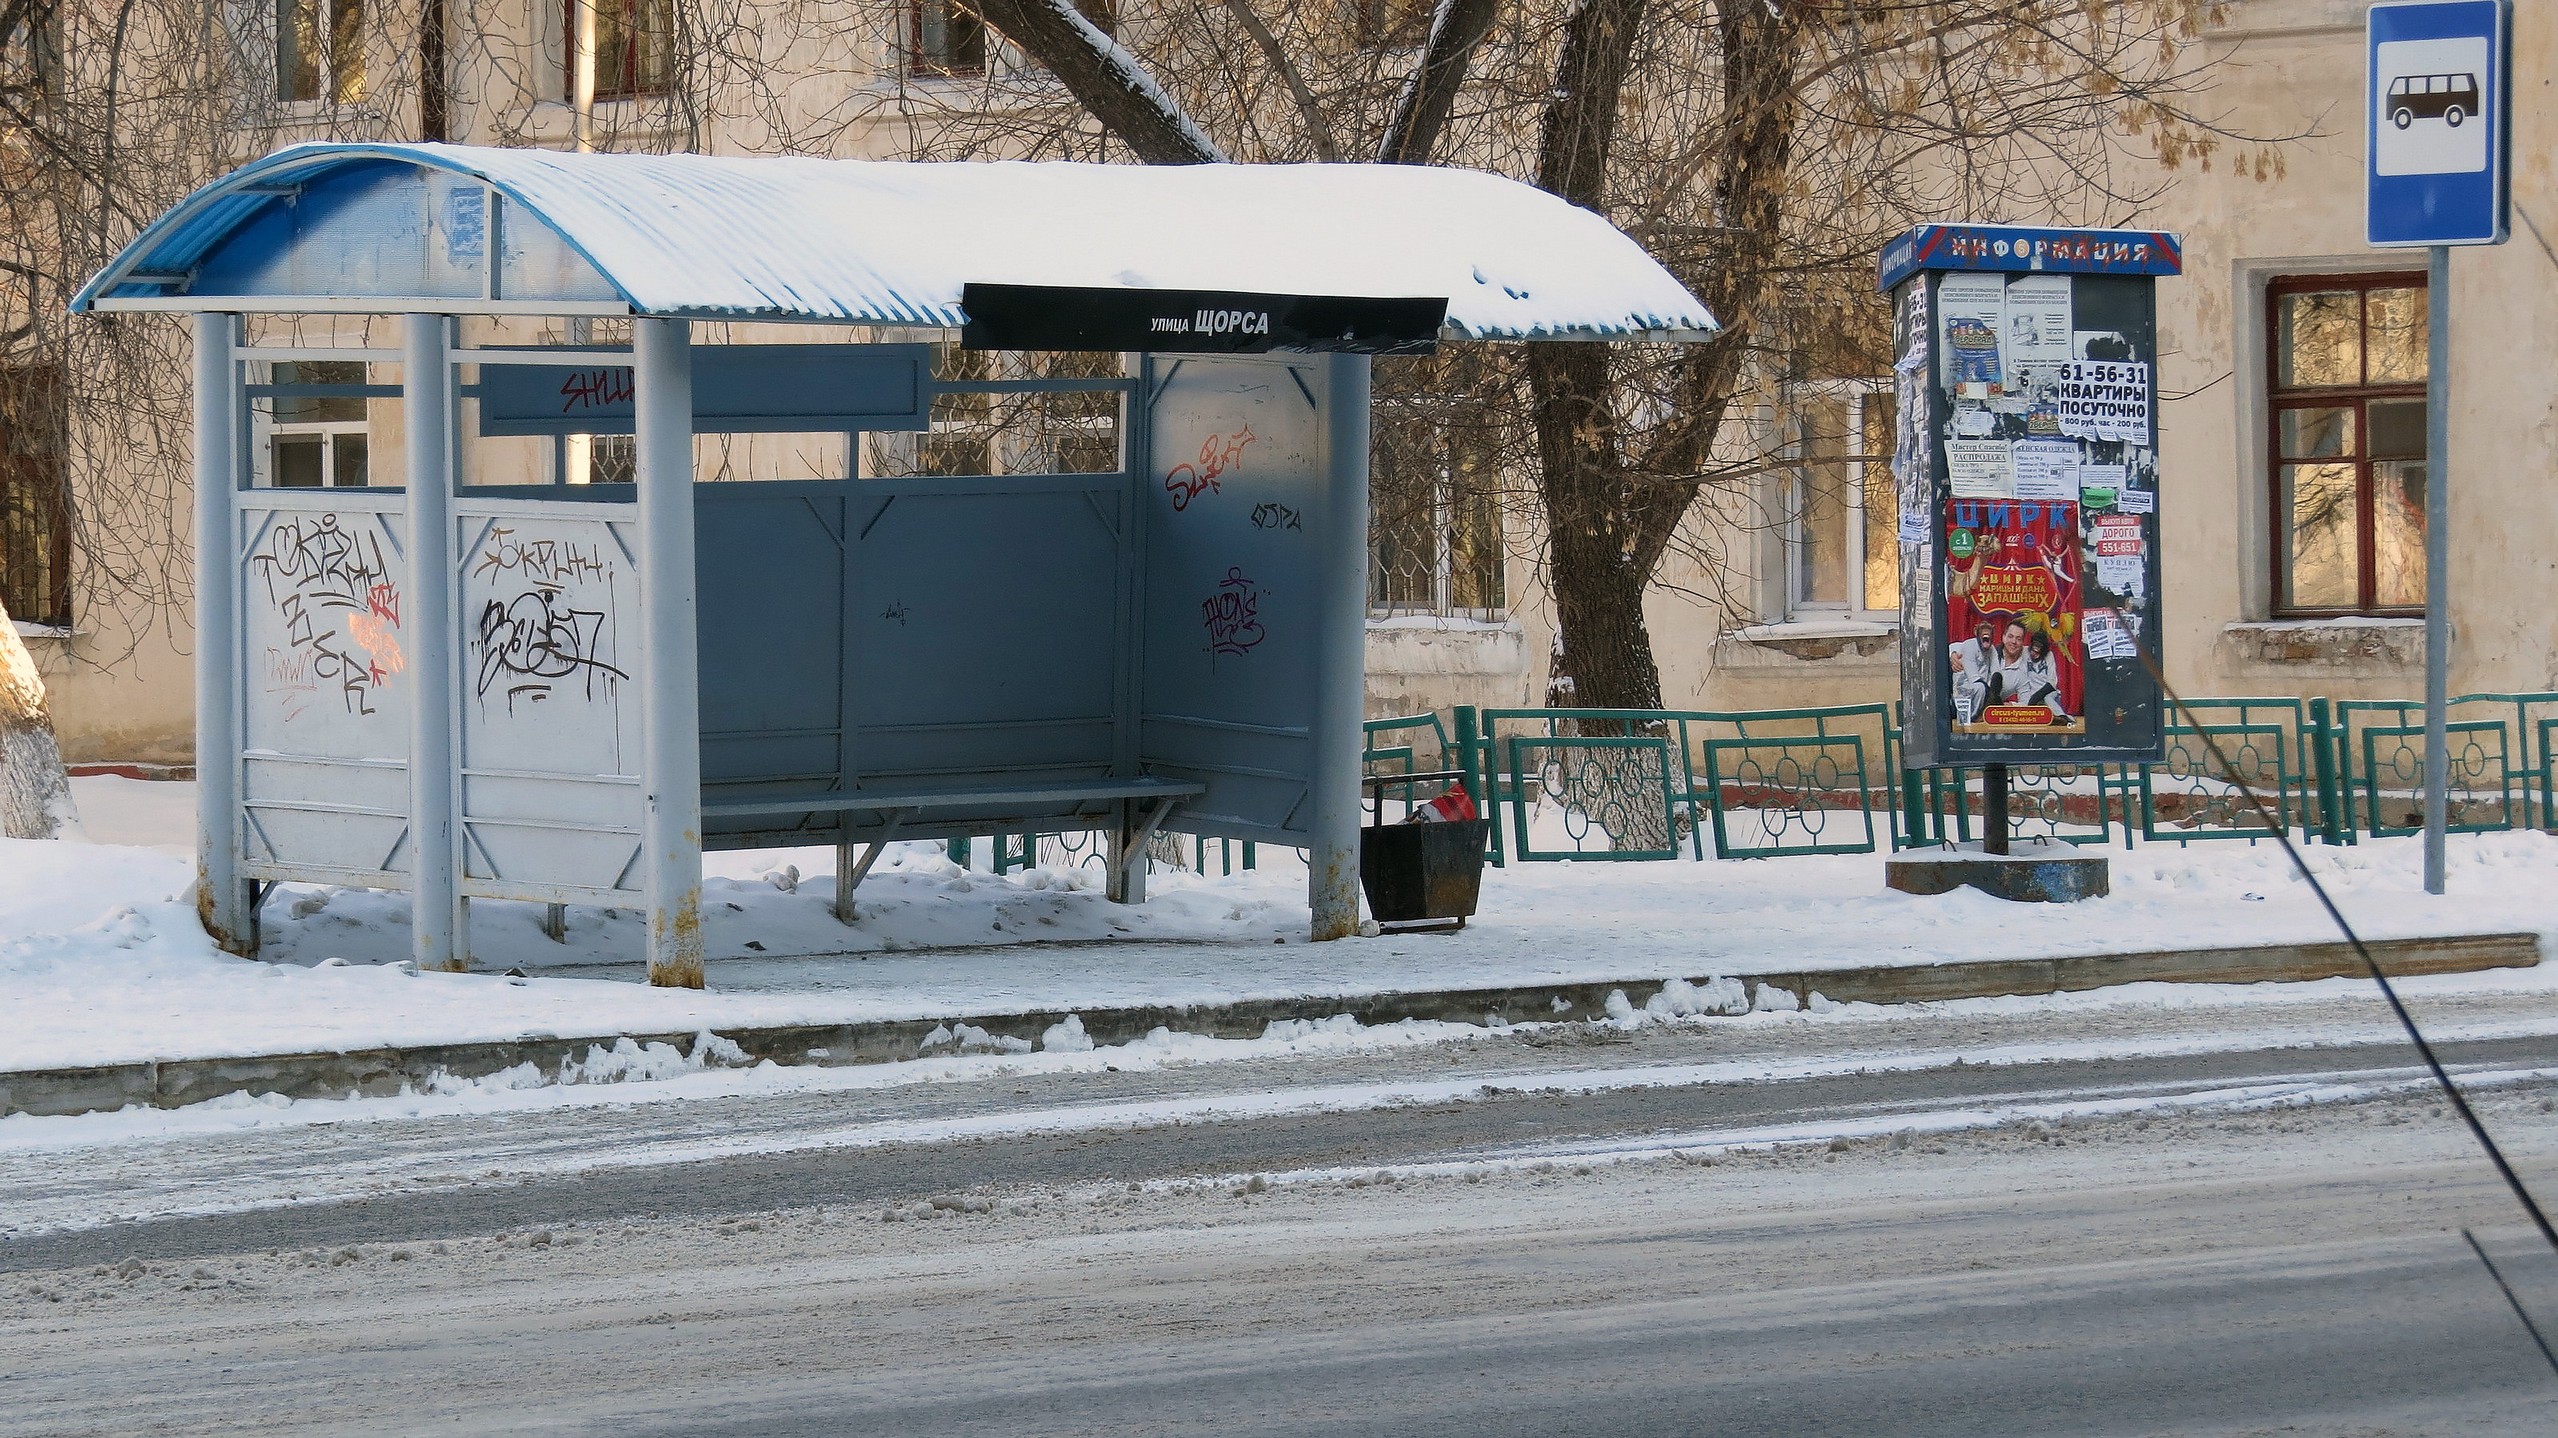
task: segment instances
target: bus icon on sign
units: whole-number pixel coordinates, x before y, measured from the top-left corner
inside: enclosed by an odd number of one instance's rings
[[[2380,43],[2373,50],[2371,153],[2374,172],[2382,176],[2477,173],[2489,170],[2489,132],[2495,128],[2487,114],[2490,50],[2486,39],[2463,37]]]
[[[2389,119],[2396,129],[2405,131],[2419,119],[2438,119],[2455,128],[2479,113],[2480,89],[2475,73],[2399,76],[2390,83],[2387,100]]]

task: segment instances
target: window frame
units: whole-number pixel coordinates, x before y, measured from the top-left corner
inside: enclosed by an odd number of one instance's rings
[[[319,489],[372,488],[372,399],[400,393],[397,387],[372,384],[367,364],[358,361],[275,361],[264,364],[263,393],[253,396],[252,415],[255,464],[253,487],[275,489],[308,487],[282,485],[277,457],[278,440],[318,436],[321,446]],[[276,406],[280,399],[325,399],[354,398],[366,406],[365,418],[352,420],[285,420],[277,417]],[[299,374],[280,380],[274,371],[282,365],[302,366],[315,363],[352,365],[364,373],[363,381],[307,380]],[[336,474],[340,439],[350,436],[360,437],[365,444],[364,479],[360,484],[339,484]],[[310,392],[284,396],[270,392],[278,387]]]
[[[2422,270],[2381,270],[2271,275],[2264,285],[2261,320],[2264,326],[2263,427],[2258,440],[2265,465],[2266,558],[2268,613],[2280,620],[2354,617],[2423,618],[2425,607],[2377,605],[2377,513],[2370,419],[2372,401],[2428,400],[2429,380],[2370,382],[2369,293],[2378,289],[2413,289],[2425,293],[2428,327],[2433,309],[2428,273]],[[2356,488],[2355,576],[2357,603],[2345,607],[2291,604],[2287,557],[2291,547],[2291,528],[2285,500],[2284,465],[2309,462],[2283,454],[2282,423],[2287,412],[2340,408],[2353,410]],[[2284,355],[2280,305],[2287,295],[2356,292],[2359,382],[2351,385],[2286,387],[2280,382]]]
[[[1439,423],[1430,426],[1429,507],[1428,532],[1431,536],[1430,597],[1426,600],[1388,598],[1380,540],[1393,541],[1388,527],[1377,524],[1374,476],[1372,472],[1368,555],[1368,617],[1372,622],[1417,616],[1488,623],[1505,623],[1511,613],[1511,588],[1506,570],[1507,551],[1502,512],[1497,500],[1479,511],[1489,520],[1490,533],[1472,536],[1491,547],[1489,574],[1497,602],[1491,605],[1461,605],[1456,602],[1460,529],[1469,518],[1459,510],[1462,499],[1483,500],[1483,492],[1461,493],[1458,425]],[[1497,471],[1497,452],[1487,448],[1476,457],[1490,461]],[[1468,484],[1476,477],[1470,472],[1464,478]]]
[[[988,73],[996,34],[980,14],[962,0],[905,0],[905,71],[911,79],[977,79]],[[945,63],[927,56],[924,45],[924,8],[933,3],[941,4],[947,14],[963,11],[975,22],[978,31],[977,58],[973,63]]]
[[[360,105],[368,98],[369,65],[366,51],[371,19],[370,0],[275,0],[272,10],[274,24],[271,51],[276,103],[311,110]],[[288,51],[294,40],[296,14],[306,6],[313,12],[318,49],[315,61],[315,92],[304,96],[292,93],[295,65],[288,65],[288,54],[299,57],[298,46]],[[341,65],[341,42],[351,42],[353,54]],[[348,33],[340,35],[342,22]]]
[[[1786,442],[1792,454],[1783,477],[1782,620],[1789,623],[1854,622],[1898,626],[1900,608],[1871,608],[1864,603],[1867,562],[1866,474],[1879,464],[1888,468],[1892,424],[1882,422],[1886,443],[1880,451],[1867,447],[1876,401],[1896,401],[1895,381],[1888,376],[1804,382],[1789,387]],[[1848,424],[1836,462],[1849,470],[1854,480],[1846,485],[1844,519],[1846,550],[1843,561],[1853,599],[1841,602],[1807,598],[1805,523],[1809,515],[1815,458],[1811,455],[1805,401],[1821,398],[1845,399]]]
[[[669,28],[659,36],[666,47],[662,77],[653,83],[646,80],[641,47],[649,34],[637,21],[650,0],[557,0],[555,8],[560,29],[561,97],[573,105],[576,97],[577,13],[582,4],[596,8],[600,33],[604,5],[615,5],[623,15],[630,86],[617,88],[607,84],[608,53],[599,42],[596,58],[596,85],[592,99],[599,104],[663,98],[676,93],[676,39],[672,26],[672,0],[655,0],[666,9]]]
[[[43,455],[28,456],[23,466],[17,456],[0,454],[0,510],[20,508],[38,528],[37,578],[44,605],[8,606],[11,621],[68,632],[73,622],[70,455],[68,366],[55,360],[8,366],[10,386],[23,386],[27,402],[44,404],[47,441]],[[11,502],[19,480],[27,481],[23,496]],[[21,378],[35,371],[50,372],[43,378]],[[33,391],[50,388],[50,397],[38,397]],[[50,475],[38,473],[50,458]]]

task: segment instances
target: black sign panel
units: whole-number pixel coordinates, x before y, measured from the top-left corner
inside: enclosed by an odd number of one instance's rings
[[[1223,354],[1318,352],[1377,354],[1425,354],[1434,350],[1448,304],[1441,298],[1372,298],[1175,290],[1046,287],[971,283],[964,287],[963,348],[978,350],[1069,350]]]

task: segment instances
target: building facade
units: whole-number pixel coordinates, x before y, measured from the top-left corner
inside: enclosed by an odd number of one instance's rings
[[[2362,244],[2363,6],[2344,0],[2236,0],[2198,43],[2219,68],[2211,99],[2234,133],[2289,136],[2270,170],[2185,165],[2158,201],[2136,215],[1928,216],[1981,221],[2135,223],[2184,236],[2185,275],[2159,284],[2165,660],[2171,682],[2191,694],[2414,698],[2422,679],[2425,374],[2428,324],[2446,297],[2428,294],[2422,252],[2374,251]],[[1746,496],[1702,500],[1646,605],[1669,706],[1721,710],[1889,700],[1897,693],[1897,566],[1887,459],[1891,387],[1880,374],[1770,386],[1753,437],[1788,456]],[[2558,14],[2526,4],[2514,16],[2513,240],[2454,256],[2451,404],[2453,690],[2558,689],[2558,521],[2538,500],[2558,457],[2558,122],[2535,102],[2558,77]],[[1548,702],[1555,629],[1535,558],[1533,520],[1469,482],[1492,457],[1445,436],[1395,436],[1380,426],[1369,658],[1370,713]],[[829,154],[891,156],[912,151],[916,93],[946,108],[971,75],[1001,63],[1000,48],[960,5],[916,0],[885,8],[853,53],[797,54],[779,30],[762,41],[788,74],[765,113],[688,112],[665,84],[675,39],[643,0],[598,12],[592,141],[747,152],[823,141]],[[12,438],[0,467],[0,547],[10,604],[47,674],[65,752],[76,761],[188,762],[191,749],[190,639],[182,609],[145,619],[82,592],[49,488],[40,375],[8,385]],[[446,122],[455,140],[567,146],[580,139],[572,13],[564,3],[516,14],[457,69]],[[397,404],[362,392],[370,376],[308,368],[264,377],[274,384],[339,389],[265,401],[254,440],[278,483],[316,485],[396,482]],[[703,455],[742,476],[1101,464],[1112,440],[1099,416],[1048,415],[1030,454],[996,455],[971,434],[1020,417],[953,413],[923,439],[874,439],[868,454],[813,442]],[[401,64],[347,0],[289,0],[266,44],[283,116],[309,132],[344,133],[341,112]],[[628,456],[602,439],[587,449],[524,447],[506,478],[615,477]],[[73,504],[115,482],[108,473],[79,477]]]

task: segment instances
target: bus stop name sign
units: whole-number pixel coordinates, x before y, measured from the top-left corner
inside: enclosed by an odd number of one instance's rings
[[[2509,108],[2509,8],[2505,0],[2413,0],[2373,5],[2369,10],[2367,44],[2367,242],[2375,248],[2497,244],[2506,239]]]

